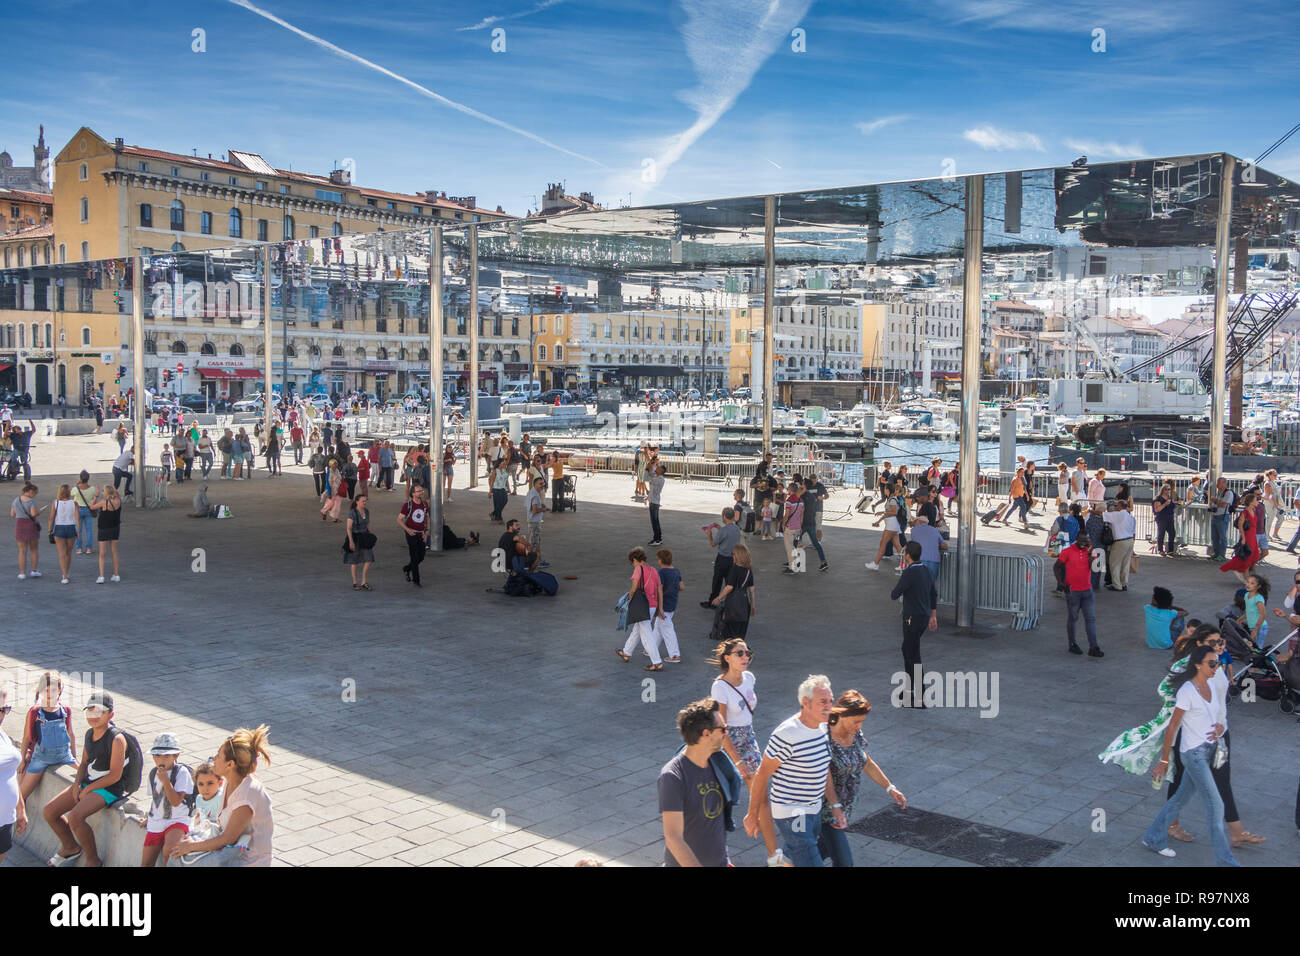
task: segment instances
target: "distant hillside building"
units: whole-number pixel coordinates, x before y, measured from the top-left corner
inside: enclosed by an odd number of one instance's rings
[[[12,156],[6,151],[0,151],[0,186],[21,191],[49,194],[52,190],[49,181],[49,151],[45,144],[42,125],[39,132],[38,142],[33,148],[34,165],[30,167],[14,165]]]

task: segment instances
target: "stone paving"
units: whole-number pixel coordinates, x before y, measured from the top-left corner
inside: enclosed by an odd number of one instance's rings
[[[631,476],[580,476],[578,513],[546,516],[544,548],[562,587],[556,598],[513,599],[483,591],[501,581],[489,568],[496,535],[484,486],[470,492],[461,462],[447,521],[459,534],[479,530],[485,547],[428,558],[420,591],[401,578],[406,549],[394,520],[402,490],[372,497],[373,527],[380,539],[372,593],[353,592],[340,556],[341,526],[320,522],[305,469],[290,467],[282,478],[208,482],[211,500],[232,506],[233,521],[186,518],[191,485],[173,486],[174,508],[127,512],[122,523],[123,582],[96,586],[89,558],[77,557],[68,586],[60,586],[53,547],[41,541],[42,580],[0,577],[0,600],[11,610],[0,630],[0,672],[26,668],[25,700],[39,667],[100,672],[117,701],[117,721],[147,741],[163,729],[179,733],[189,761],[204,758],[237,726],[271,725],[272,763],[259,772],[274,795],[276,865],[570,865],[584,856],[630,866],[656,864],[664,850],[653,782],[680,742],[673,723],[679,707],[706,694],[715,671],[706,661],[709,614],[695,605],[707,592],[711,555],[699,526],[731,500],[721,483],[670,483],[664,494],[664,536],[688,585],[677,617],[684,662],[653,676],[616,658],[615,600],[627,583],[626,552],[650,536],[645,507],[629,501]],[[1095,756],[1119,731],[1153,717],[1166,654],[1144,646],[1142,609],[1153,583],[1166,583],[1193,614],[1207,616],[1231,596],[1232,582],[1206,561],[1145,559],[1129,593],[1097,596],[1103,660],[1065,654],[1063,602],[1050,599],[1039,629],[1015,633],[995,614],[979,618],[992,629],[983,639],[953,633],[951,608],[922,643],[927,670],[998,672],[1000,712],[990,720],[974,709],[911,711],[890,707],[890,676],[901,667],[899,608],[887,599],[896,576],[862,569],[879,538],[865,517],[826,523],[829,572],[781,576],[782,544],[754,541],[759,612],[752,622],[760,740],[796,708],[795,687],[808,672],[827,672],[836,692],[855,686],[874,702],[865,730],[874,757],[916,807],[1063,842],[1045,865],[1208,865],[1213,862],[1199,809],[1184,815],[1198,842],[1177,845],[1177,861],[1160,860],[1138,843],[1162,798],[1146,780],[1101,765]],[[1246,864],[1292,865],[1298,856],[1292,811],[1300,756],[1296,722],[1270,703],[1233,703],[1231,712],[1235,792],[1245,824],[1269,843],[1239,851]],[[102,483],[117,447],[105,435],[38,443],[33,457],[41,504],[83,466]],[[857,865],[970,865],[951,858],[852,834]],[[1043,535],[980,528],[980,541],[1039,548]],[[762,865],[762,845],[737,831],[729,843],[738,865]],[[854,816],[859,819],[885,805],[884,793],[866,786]],[[1269,568],[1280,596],[1289,566],[1272,553]],[[522,496],[511,499],[507,514],[522,517]],[[1097,809],[1105,810],[1105,832],[1093,832]],[[199,547],[207,570],[193,570]]]

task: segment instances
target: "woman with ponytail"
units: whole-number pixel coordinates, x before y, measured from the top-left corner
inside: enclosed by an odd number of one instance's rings
[[[260,724],[255,730],[239,728],[221,744],[212,762],[216,773],[224,779],[226,795],[219,816],[222,833],[212,839],[199,841],[182,840],[167,851],[170,859],[193,853],[211,853],[203,861],[204,865],[229,866],[271,866],[273,824],[270,794],[255,774],[260,756],[270,763],[268,748],[269,728]]]

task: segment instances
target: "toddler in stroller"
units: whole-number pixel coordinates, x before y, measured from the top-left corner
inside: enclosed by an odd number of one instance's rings
[[[1286,714],[1292,714],[1300,705],[1300,662],[1295,655],[1279,657],[1279,652],[1297,632],[1293,631],[1269,647],[1261,648],[1255,646],[1244,626],[1229,615],[1221,620],[1221,632],[1226,644],[1226,649],[1236,665],[1231,671],[1229,691],[1231,696],[1239,696],[1249,685],[1259,699],[1278,702],[1280,710]]]

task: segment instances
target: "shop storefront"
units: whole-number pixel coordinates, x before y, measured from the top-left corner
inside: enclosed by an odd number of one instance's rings
[[[13,351],[0,352],[0,391],[22,392],[19,386],[17,353]]]
[[[264,378],[264,370],[253,366],[254,359],[240,358],[217,359],[205,357],[196,369],[200,377],[200,390],[213,403],[223,400],[236,401],[256,391]]]
[[[372,390],[380,402],[400,393],[397,381],[398,362],[392,360],[369,360],[366,364],[366,372],[372,378],[373,386]]]

